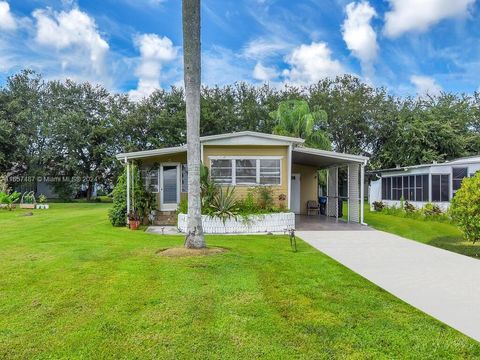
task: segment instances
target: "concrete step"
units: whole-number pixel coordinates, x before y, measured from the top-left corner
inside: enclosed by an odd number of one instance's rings
[[[158,213],[155,220],[154,221],[154,225],[159,225],[157,226],[164,225],[168,225],[173,226],[177,224],[177,217],[175,212],[161,212],[163,213]]]

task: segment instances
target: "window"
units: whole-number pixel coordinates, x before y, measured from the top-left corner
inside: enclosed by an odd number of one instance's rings
[[[277,185],[281,183],[281,173],[280,166],[281,168],[280,159],[260,159],[260,184],[267,185]]]
[[[415,201],[424,202],[428,202],[429,200],[429,176],[427,175],[416,175],[415,178]]]
[[[407,176],[395,176],[382,178],[382,200],[400,200],[402,199],[410,201],[428,201],[429,197],[429,175],[411,175]]]
[[[154,193],[158,193],[159,192],[158,181],[158,168],[153,168],[149,169],[142,169],[141,172],[141,176],[143,181],[143,185],[146,190]]]
[[[211,177],[214,182],[218,184],[232,184],[233,175],[232,170],[232,160],[221,159],[217,160],[211,160]]]
[[[454,194],[461,186],[461,184],[464,178],[468,177],[468,168],[464,167],[462,168],[453,168],[452,171],[452,189]]]
[[[446,174],[442,175],[432,175],[432,201],[437,202],[448,202],[450,199],[450,193],[449,186],[450,182],[449,180],[451,175]]]
[[[233,158],[231,159],[211,159],[211,167],[210,171],[211,177],[215,183],[219,184],[234,185],[279,185],[281,182],[281,159],[253,158]]]
[[[399,177],[393,177],[392,180],[392,200],[401,200],[401,199],[403,195],[402,191],[403,185],[402,187],[403,181],[402,183],[403,178],[401,176]]]
[[[256,159],[242,159],[235,161],[236,170],[235,174],[236,184],[257,184],[257,163]]]

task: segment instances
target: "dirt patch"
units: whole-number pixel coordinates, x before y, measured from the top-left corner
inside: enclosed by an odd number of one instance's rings
[[[212,248],[194,249],[190,249],[182,247],[176,247],[174,248],[161,249],[156,252],[158,256],[173,257],[184,257],[201,256],[205,256],[214,255],[230,251],[228,249],[216,247]]]

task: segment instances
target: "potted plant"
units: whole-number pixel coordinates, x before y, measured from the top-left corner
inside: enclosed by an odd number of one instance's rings
[[[37,205],[37,209],[47,209],[49,208],[49,204],[46,203],[47,199],[47,198],[44,194],[40,194],[42,195],[39,195],[38,200],[39,204]]]
[[[33,191],[29,191],[31,192],[25,192],[22,196],[20,204],[20,208],[27,209],[35,209],[36,205],[36,201],[35,196]]]
[[[139,228],[140,224],[140,218],[137,212],[135,211],[131,211],[128,215],[128,224],[131,230],[136,230]]]

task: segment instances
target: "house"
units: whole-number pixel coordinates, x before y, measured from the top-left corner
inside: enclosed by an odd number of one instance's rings
[[[313,200],[318,201],[318,169],[328,169],[327,200],[326,211],[328,216],[338,216],[339,180],[339,169],[345,169],[344,173],[348,175],[348,185],[347,194],[344,198],[348,209],[348,220],[352,222],[363,223],[363,206],[360,206],[360,200],[363,196],[364,170],[368,157],[333,152],[304,147],[304,139],[248,131],[201,137],[201,160],[209,169],[211,178],[218,184],[228,186],[235,186],[235,193],[240,197],[245,196],[250,188],[257,186],[271,186],[277,206],[282,204],[296,214],[306,214],[308,201]],[[176,147],[118,154],[116,158],[124,163],[128,172],[133,161],[139,163],[146,187],[157,195],[158,211],[167,214],[176,210],[181,198],[187,195],[187,146]],[[127,202],[129,212],[131,203],[128,197]]]
[[[371,182],[369,194],[369,200],[370,204],[376,201],[381,201],[390,206],[399,206],[402,199],[410,202],[419,209],[427,203],[435,203],[445,210],[447,209],[456,191],[460,188],[462,181],[465,177],[473,176],[478,171],[480,171],[480,156],[472,156],[453,160],[442,163],[423,164],[419,165],[378,170],[369,173],[377,176],[379,179]]]

